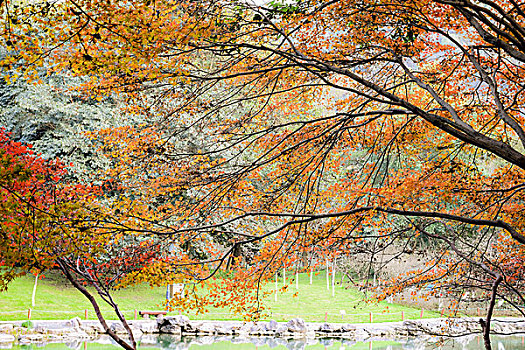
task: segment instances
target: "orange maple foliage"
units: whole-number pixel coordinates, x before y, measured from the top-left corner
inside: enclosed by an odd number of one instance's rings
[[[128,102],[124,113],[138,114],[147,121],[145,125],[93,133],[115,166],[104,176],[114,187],[105,216],[117,218],[107,227],[124,235],[152,236],[171,245],[163,258],[120,280],[122,285],[145,281],[159,285],[165,273],[170,281],[202,282],[226,268],[233,269],[229,278],[209,283],[210,292],[198,305],[242,304],[246,311],[258,306],[258,298],[250,291],[273,278],[280,266],[306,266],[305,259],[319,263],[325,255],[348,255],[364,249],[376,254],[390,244],[410,245],[417,240],[438,241],[445,253],[428,262],[430,267],[389,282],[383,296],[408,286],[438,283],[451,289],[472,284],[484,292],[490,301],[484,328],[487,341],[495,295],[516,305],[523,300],[520,269],[514,262],[521,261],[521,244],[525,243],[523,212],[525,152],[523,73],[525,58],[525,13],[521,5],[509,0],[483,1],[418,0],[383,2],[367,0],[272,2],[262,5],[233,1],[107,1],[87,0],[5,7],[3,41],[10,50],[2,62],[31,77],[31,65],[48,62],[54,71],[81,75],[87,80],[82,89],[93,96],[114,95]],[[195,303],[187,298],[183,306]]]

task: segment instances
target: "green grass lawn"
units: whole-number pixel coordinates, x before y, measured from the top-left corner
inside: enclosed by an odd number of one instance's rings
[[[420,318],[420,310],[383,302],[379,303],[365,302],[361,293],[352,288],[344,288],[339,285],[335,285],[335,297],[326,287],[326,278],[323,272],[313,277],[313,285],[309,284],[308,274],[299,275],[299,290],[293,282],[285,293],[279,293],[275,303],[273,294],[269,299],[264,301],[270,310],[270,316],[266,318],[280,321],[286,321],[294,317],[300,317],[309,322],[332,322],[354,323],[369,322],[371,312],[374,322],[400,321],[402,311],[405,319]],[[32,319],[69,319],[73,317],[84,317],[84,310],[88,308],[88,318],[96,319],[88,300],[75,289],[66,285],[64,281],[46,278],[38,282],[35,305],[32,311]],[[0,293],[0,320],[20,320],[27,319],[27,311],[31,306],[31,297],[34,280],[32,277],[23,277],[14,281],[9,287],[8,291]],[[133,318],[135,310],[161,310],[165,295],[165,288],[151,288],[145,284],[136,287],[115,291],[114,296],[126,317]],[[183,312],[192,319],[215,319],[220,320],[240,318],[229,314],[228,310],[211,309],[210,313],[197,315],[192,312]],[[103,314],[109,319],[116,319],[108,307],[101,304]],[[439,314],[425,310],[423,317],[439,317]],[[265,288],[274,289],[274,283],[270,283]],[[347,314],[341,316],[341,309]],[[292,296],[298,291],[297,297]],[[283,286],[281,280],[279,286]]]
[[[84,319],[84,310],[88,308],[88,318],[95,319],[95,314],[89,301],[78,291],[61,280],[56,280],[45,278],[38,281],[34,307],[32,311],[32,319],[68,319],[79,316]],[[9,286],[7,291],[0,293],[0,320],[14,320],[27,319],[27,311],[31,306],[31,298],[34,282],[34,277],[24,276],[12,282]],[[160,310],[165,293],[164,287],[151,289],[148,285],[142,285],[134,288],[116,291],[115,298],[126,317],[134,317],[134,309],[143,310]],[[117,319],[112,313],[110,307],[99,302],[104,315],[110,319]]]

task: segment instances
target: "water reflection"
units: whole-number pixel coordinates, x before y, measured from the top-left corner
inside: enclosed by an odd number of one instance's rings
[[[177,350],[267,350],[272,349],[281,350],[321,350],[325,349],[338,350],[459,350],[484,350],[482,336],[473,336],[450,339],[428,338],[414,338],[403,340],[376,340],[365,342],[358,342],[350,340],[337,338],[311,339],[289,339],[262,337],[249,337],[241,338],[222,336],[215,336],[187,337],[179,338],[167,335],[158,336],[143,336],[140,343],[139,349],[146,350],[158,350],[162,349]],[[40,343],[12,345],[4,344],[0,348],[16,350],[64,350],[68,349],[79,350],[117,350],[121,349],[108,337],[103,337],[94,342],[85,342],[75,341],[67,343]],[[493,349],[502,350],[512,350],[525,349],[525,336],[508,336],[506,337],[492,337]]]

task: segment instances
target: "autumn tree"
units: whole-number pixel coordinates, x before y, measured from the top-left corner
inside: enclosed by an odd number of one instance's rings
[[[110,231],[112,223],[118,216],[107,217],[105,213],[108,209],[107,199],[101,187],[68,182],[67,167],[57,160],[45,160],[33,153],[30,146],[11,140],[8,135],[0,128],[0,292],[6,289],[12,280],[27,273],[41,274],[51,270],[58,270],[90,301],[100,322],[107,333],[121,346],[130,350],[137,347],[129,326],[112,296],[112,291],[118,287],[124,277],[152,263],[163,259],[162,242],[130,236],[123,237]],[[124,340],[112,331],[102,315],[96,294],[112,308],[128,332],[129,341]],[[125,224],[133,225],[129,220]]]
[[[481,322],[488,349],[491,317],[496,297],[509,301],[522,315],[521,270],[521,246],[524,242],[522,214],[525,134],[523,128],[524,9],[514,1],[328,1],[269,2],[264,6],[242,1],[154,1],[80,1],[46,2],[17,7],[5,3],[3,41],[9,53],[2,64],[17,67],[21,75],[32,76],[31,66],[50,59],[54,68],[89,77],[84,90],[93,96],[121,93],[129,103],[128,112],[149,117],[152,122],[117,147],[125,157],[118,165],[123,192],[143,187],[127,200],[166,198],[160,210],[151,205],[134,216],[153,235],[171,237],[180,248],[189,240],[214,248],[179,264],[194,264],[199,270],[192,280],[206,279],[221,269],[240,247],[257,242],[259,251],[237,270],[236,282],[247,290],[269,279],[280,266],[293,264],[313,248],[333,254],[344,254],[360,248],[375,254],[385,246],[422,239],[439,242],[445,249],[425,269],[395,281],[385,292],[397,292],[399,287],[430,283],[449,287],[475,285],[488,301],[487,318]],[[174,147],[174,140],[181,135],[196,135],[193,143],[183,151]],[[220,244],[206,244],[221,236],[228,238]],[[132,232],[116,222],[115,230]],[[230,283],[221,287],[237,292]],[[120,138],[119,130],[108,133]],[[141,130],[155,130],[145,136]]]

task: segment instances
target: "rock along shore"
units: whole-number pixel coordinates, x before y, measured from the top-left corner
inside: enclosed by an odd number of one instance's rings
[[[481,327],[477,318],[409,320],[401,322],[363,324],[307,323],[299,318],[295,318],[286,323],[273,321],[265,322],[219,321],[190,321],[187,316],[180,315],[160,318],[153,320],[146,319],[128,321],[137,341],[144,343],[151,343],[148,339],[160,335],[168,335],[174,341],[190,336],[230,336],[238,338],[257,337],[292,339],[338,338],[356,341],[366,341],[388,339],[405,339],[411,337],[457,337],[481,333]],[[104,335],[104,331],[98,321],[82,320],[75,318],[68,321],[32,321],[34,328],[22,327],[23,321],[0,322],[0,348],[9,348],[14,344],[46,343],[48,342],[95,341]],[[521,333],[525,333],[525,319],[506,318],[492,321],[492,330],[494,334],[507,335]],[[127,333],[119,321],[107,321],[112,330],[126,338]]]

